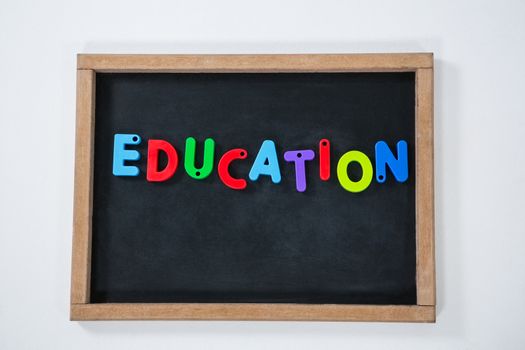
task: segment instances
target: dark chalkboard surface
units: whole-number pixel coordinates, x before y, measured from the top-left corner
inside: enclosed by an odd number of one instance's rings
[[[414,141],[415,127],[415,72],[389,73],[97,73],[92,236],[91,303],[126,302],[229,302],[374,304],[416,304],[415,193]],[[335,169],[339,157],[348,150],[357,149],[367,154],[374,162],[374,144],[383,139],[391,146],[402,139],[407,141],[409,154],[409,181],[398,184],[391,175],[383,185],[375,181],[362,193],[348,193],[339,184]],[[204,138],[213,137],[216,143],[214,173],[202,182],[187,176],[181,163],[174,177],[163,183],[148,183],[145,177],[147,140],[153,138],[165,139],[174,145],[182,159],[184,152],[184,140],[191,135],[197,139],[201,156]],[[248,150],[249,159],[234,162],[233,175],[245,178],[264,139],[275,140],[282,173],[282,183],[274,184],[264,176],[256,182],[248,181],[247,191],[233,191],[219,181],[216,169],[218,159],[228,149],[240,147]],[[321,138],[328,138],[332,145],[332,176],[329,182],[320,181],[318,159],[307,163],[307,190],[303,193],[296,192],[294,166],[281,158],[286,149],[313,149],[318,154],[317,144]],[[112,175],[113,137],[117,133],[138,133],[143,141],[136,149],[142,154],[139,177],[116,177]],[[359,168],[350,165],[349,176],[359,178]]]

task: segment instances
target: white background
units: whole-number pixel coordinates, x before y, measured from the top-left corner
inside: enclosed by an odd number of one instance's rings
[[[0,13],[0,349],[210,349],[347,349],[525,349],[525,223],[525,158],[523,154],[525,82],[525,1],[291,1],[277,0],[253,1],[81,1],[1,1]],[[325,323],[307,322],[69,322],[69,302],[74,153],[76,53],[316,53],[407,52],[424,51],[435,52],[436,222],[438,303],[437,324]]]

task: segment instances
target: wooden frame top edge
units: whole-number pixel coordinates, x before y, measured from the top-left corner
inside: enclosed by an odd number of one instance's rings
[[[102,72],[256,72],[309,72],[322,71],[326,72],[377,71],[413,71],[423,68],[433,68],[433,53],[357,53],[353,54],[196,54],[77,54],[77,69],[89,69]]]

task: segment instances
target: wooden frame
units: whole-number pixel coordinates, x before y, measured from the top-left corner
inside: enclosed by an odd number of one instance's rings
[[[102,55],[80,54],[77,60],[77,91],[74,213],[72,262],[71,299],[70,320],[132,320],[136,319],[219,320],[290,320],[435,322],[434,204],[433,181],[433,55],[429,53],[411,53],[405,54],[277,55]],[[415,130],[416,136],[416,267],[417,305],[333,305],[281,304],[205,304],[201,303],[159,304],[142,303],[90,304],[91,229],[95,108],[95,76],[97,72],[385,72],[412,71],[416,73],[416,119]]]

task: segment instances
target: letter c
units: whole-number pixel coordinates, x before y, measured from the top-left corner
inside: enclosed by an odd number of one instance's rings
[[[226,152],[221,158],[218,164],[218,174],[221,181],[227,186],[232,189],[237,190],[242,190],[246,188],[247,184],[246,180],[242,179],[237,179],[232,177],[229,172],[229,166],[232,161],[239,159],[246,159],[248,154],[246,150],[238,148],[236,149],[232,149]]]

